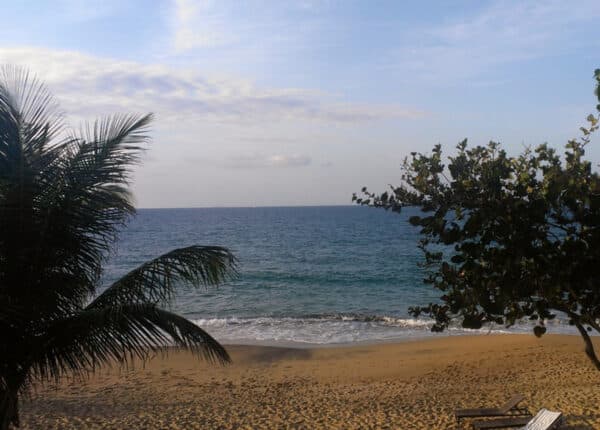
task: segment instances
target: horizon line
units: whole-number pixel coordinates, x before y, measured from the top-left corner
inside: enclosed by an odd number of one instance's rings
[[[325,204],[321,205],[317,204],[309,204],[307,205],[266,205],[244,206],[193,206],[161,207],[136,207],[135,210],[150,210],[173,209],[242,209],[275,208],[305,208],[328,207],[358,207],[361,205],[353,204]]]

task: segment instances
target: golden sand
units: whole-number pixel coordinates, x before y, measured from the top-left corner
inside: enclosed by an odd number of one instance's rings
[[[103,369],[85,384],[68,380],[58,386],[49,385],[39,388],[34,398],[22,405],[22,429],[114,429],[370,429],[457,429],[452,412],[457,407],[497,406],[517,392],[527,397],[525,404],[533,414],[542,407],[562,411],[567,419],[565,429],[600,429],[600,371],[595,370],[584,354],[582,340],[577,336],[551,335],[538,339],[531,335],[486,335],[439,338],[391,344],[313,349],[300,349],[236,346],[228,347],[235,363],[226,367],[210,366],[183,352],[173,352],[166,358],[158,357],[143,365],[139,363],[132,369]]]

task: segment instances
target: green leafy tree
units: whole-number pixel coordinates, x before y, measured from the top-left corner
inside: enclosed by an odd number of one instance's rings
[[[34,382],[58,378],[66,372],[84,375],[98,366],[113,360],[122,363],[137,357],[145,358],[149,352],[175,345],[188,349],[211,361],[229,362],[227,351],[207,333],[183,317],[162,308],[173,296],[176,284],[215,285],[235,273],[235,258],[226,248],[214,246],[192,246],[171,251],[136,268],[97,295],[101,266],[108,254],[118,231],[135,212],[128,187],[131,168],[139,159],[152,116],[114,116],[89,125],[80,133],[70,132],[64,125],[55,103],[46,88],[21,69],[4,67],[0,75],[0,430],[19,423],[18,407],[20,398]]]
[[[585,353],[600,371],[600,361],[597,356],[589,332],[600,332],[600,177],[584,155],[592,135],[599,127],[599,115],[589,115],[587,119],[589,126],[581,128],[582,137],[567,142],[563,158],[545,144],[525,150],[520,156],[511,157],[496,143],[469,148],[466,140],[459,143],[456,154],[449,157],[447,165],[443,163],[442,149],[438,144],[429,155],[414,153],[405,159],[401,185],[381,194],[371,193],[364,187],[361,196],[354,195],[353,200],[359,204],[399,211],[407,205],[421,208],[421,216],[412,216],[408,221],[421,230],[420,246],[424,253],[425,283],[430,284],[441,292],[440,302],[408,309],[413,316],[427,315],[435,320],[433,331],[442,331],[454,320],[460,321],[465,328],[478,328],[491,323],[510,326],[523,319],[532,320],[534,333],[539,337],[546,332],[546,323],[560,313],[579,331],[585,343]],[[596,94],[600,100],[600,70],[595,70]]]

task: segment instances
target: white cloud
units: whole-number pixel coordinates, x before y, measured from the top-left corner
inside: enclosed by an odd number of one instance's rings
[[[308,166],[311,162],[311,158],[305,155],[273,155],[268,157],[267,161],[268,165],[278,167],[295,167]]]
[[[462,15],[461,20],[455,20],[427,27],[411,28],[404,41],[404,45],[392,51],[383,66],[400,69],[413,79],[439,80],[443,82],[462,80],[477,76],[482,77],[502,65],[569,53],[586,38],[579,34],[586,25],[594,26],[600,16],[600,2],[593,0],[584,0],[575,5],[569,2],[552,0],[543,2],[529,2],[497,1],[474,15]],[[591,36],[587,42],[595,43]]]
[[[230,157],[226,167],[246,169],[260,168],[277,167],[302,167],[309,166],[312,161],[311,156],[296,154],[286,155],[278,154],[270,155],[252,154],[254,155],[249,155]]]
[[[173,29],[173,45],[177,54],[197,48],[213,47],[228,44],[234,39],[231,34],[227,34],[221,30],[223,25],[222,18],[215,11],[213,7],[213,2],[206,0],[173,0],[173,7],[172,25]]]
[[[119,61],[66,51],[57,51],[35,48],[0,48],[0,62],[24,66],[36,74],[49,86],[68,113],[78,117],[96,117],[101,114],[120,112],[155,112],[161,121],[204,121],[220,123],[256,124],[262,121],[316,121],[347,123],[392,118],[417,118],[425,114],[421,111],[394,105],[380,105],[345,103],[331,100],[332,96],[308,90],[288,88],[279,89],[257,87],[251,81],[206,76],[192,69],[178,69],[160,65],[149,65],[133,62]]]

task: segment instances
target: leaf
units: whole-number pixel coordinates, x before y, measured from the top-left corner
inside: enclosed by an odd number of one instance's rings
[[[462,323],[462,327],[464,328],[473,329],[480,329],[482,326],[482,322],[480,317],[472,315],[464,315]]]
[[[460,264],[464,262],[465,260],[464,256],[459,254],[458,254],[451,257],[451,262],[455,264]]]
[[[176,249],[143,264],[130,272],[109,287],[88,306],[88,308],[99,308],[109,305],[132,303],[168,303],[173,296],[175,287],[177,282],[183,282],[197,286],[204,286],[217,285],[236,273],[236,260],[232,253],[226,248],[215,246],[192,246],[184,248]]]
[[[412,216],[410,217],[409,218],[409,223],[414,226],[416,226],[420,225],[421,219],[421,217],[417,216]]]
[[[209,335],[200,328],[186,319],[175,314],[162,310],[151,304],[137,304],[88,309],[73,316],[50,323],[45,334],[40,337],[30,354],[30,364],[39,378],[55,377],[56,379],[68,371],[80,372],[114,360],[124,362],[136,357],[146,359],[150,351],[163,350],[173,345],[189,349],[209,360],[224,363],[230,360],[225,349]]]
[[[533,328],[534,334],[535,336],[539,338],[546,333],[547,330],[546,327],[538,325],[537,325]]]

